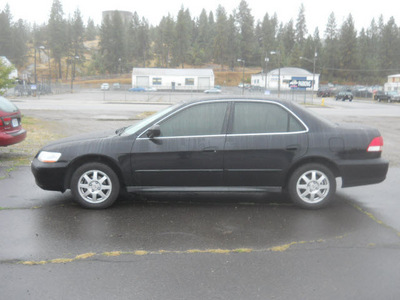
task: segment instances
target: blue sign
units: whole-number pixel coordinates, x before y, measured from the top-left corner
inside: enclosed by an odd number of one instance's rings
[[[307,80],[307,78],[305,77],[292,77],[292,79],[289,83],[289,87],[293,89],[301,89],[312,88],[312,80]]]

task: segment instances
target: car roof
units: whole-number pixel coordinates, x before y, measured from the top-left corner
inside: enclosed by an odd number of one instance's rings
[[[198,99],[190,100],[183,102],[179,105],[176,106],[176,110],[180,109],[182,106],[186,106],[192,104],[205,102],[216,101],[231,101],[235,102],[250,101],[260,101],[274,103],[281,105],[285,107],[291,111],[298,117],[305,122],[308,127],[311,128],[323,130],[323,128],[331,127],[329,128],[336,126],[332,122],[323,118],[311,111],[302,106],[294,101],[284,100],[272,97],[253,97],[233,96],[229,96],[221,95],[223,96],[214,95],[209,97],[203,97]]]

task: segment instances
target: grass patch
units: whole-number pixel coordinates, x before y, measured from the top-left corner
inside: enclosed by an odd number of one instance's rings
[[[24,116],[22,119],[22,126],[27,132],[27,137],[23,142],[6,147],[0,147],[0,179],[6,178],[8,173],[10,173],[15,167],[24,166],[29,166],[31,161],[39,150],[42,147],[51,141],[61,138],[62,136],[51,131],[52,123],[38,119]]]

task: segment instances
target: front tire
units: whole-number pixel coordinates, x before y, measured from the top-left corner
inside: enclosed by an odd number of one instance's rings
[[[288,187],[291,200],[300,207],[310,209],[316,209],[324,207],[330,203],[333,200],[336,189],[336,181],[334,176],[330,169],[321,164],[315,163],[310,163],[302,166],[295,170],[289,180]]]
[[[119,195],[120,189],[120,185],[118,177],[114,171],[108,166],[102,163],[93,162],[93,163],[84,164],[75,171],[71,179],[71,191],[74,197],[75,201],[79,203],[82,207],[96,209],[103,209],[109,207],[115,202]]]

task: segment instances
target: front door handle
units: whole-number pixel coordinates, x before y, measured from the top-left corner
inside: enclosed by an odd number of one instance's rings
[[[213,153],[217,152],[217,148],[215,147],[206,147],[205,149],[204,147],[202,151],[205,152],[215,152]]]

